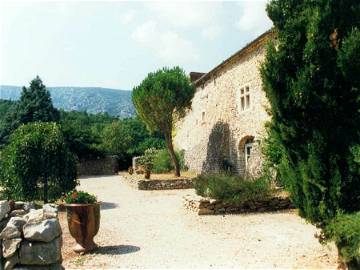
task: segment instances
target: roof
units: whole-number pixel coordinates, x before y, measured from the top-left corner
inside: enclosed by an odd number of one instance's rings
[[[207,73],[203,75],[198,79],[193,82],[195,86],[198,86],[204,83],[210,79],[218,71],[227,64],[239,57],[246,55],[251,52],[256,48],[256,45],[260,45],[264,43],[264,42],[274,35],[274,33],[272,29],[270,29],[249,43],[244,47],[215,67]]]
[[[191,82],[193,82],[197,80],[205,74],[206,73],[196,72],[190,72],[190,78]]]

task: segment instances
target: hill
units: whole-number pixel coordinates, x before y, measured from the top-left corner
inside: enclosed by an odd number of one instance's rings
[[[102,113],[107,112],[109,115],[124,118],[133,116],[135,114],[135,110],[131,100],[131,91],[111,89],[110,88],[90,87],[47,87],[51,94],[52,100],[55,107],[61,109],[68,111],[74,110],[77,111],[85,111],[89,113]],[[0,99],[11,100],[18,100],[21,92],[21,87],[16,86],[0,85]]]

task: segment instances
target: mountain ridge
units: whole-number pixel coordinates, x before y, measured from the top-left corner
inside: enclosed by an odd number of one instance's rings
[[[85,111],[89,113],[107,113],[112,116],[116,116],[122,118],[132,117],[135,113],[135,109],[132,103],[131,96],[132,91],[111,88],[99,87],[64,86],[57,86],[55,87],[47,87],[51,95],[52,100],[55,107],[67,111],[75,110],[76,111]],[[22,87],[11,85],[0,85],[0,99],[9,100],[17,100],[20,98]]]

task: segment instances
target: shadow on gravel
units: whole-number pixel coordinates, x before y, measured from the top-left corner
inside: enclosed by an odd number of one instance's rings
[[[103,254],[116,255],[120,255],[124,254],[133,253],[139,251],[140,249],[139,247],[130,245],[115,245],[113,246],[101,246],[99,247],[95,250],[90,253],[95,254]]]
[[[104,210],[116,208],[118,207],[118,204],[109,202],[101,202],[101,210]]]

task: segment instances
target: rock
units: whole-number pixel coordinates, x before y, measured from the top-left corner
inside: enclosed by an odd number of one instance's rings
[[[214,210],[207,209],[205,208],[201,208],[203,209],[199,209],[198,214],[199,215],[210,215],[214,214]]]
[[[38,265],[34,266],[28,265],[27,266],[23,265],[19,265],[12,269],[15,270],[62,270],[66,269],[59,263],[55,263],[57,264],[45,265]]]
[[[3,220],[7,215],[10,211],[10,206],[8,201],[4,200],[2,201],[0,201],[0,220]]]
[[[15,265],[19,263],[19,259],[18,252],[14,252],[16,253],[12,256],[6,259],[5,258],[4,270],[11,270],[13,269]]]
[[[35,204],[34,202],[25,202],[23,206],[23,209],[28,212],[32,209],[36,210],[34,209],[36,209]]]
[[[26,214],[27,213],[26,211],[22,209],[17,209],[19,210],[14,210],[10,213],[10,217],[22,216]]]
[[[20,259],[20,263],[26,265],[47,265],[56,263],[61,260],[61,236],[48,243],[36,242],[32,243],[28,241],[24,241],[21,243],[19,255]]]
[[[10,218],[6,218],[1,221],[0,222],[0,232],[6,227],[8,223]]]
[[[8,220],[8,225],[12,225],[18,228],[18,229],[21,233],[23,226],[24,226],[26,222],[25,218],[21,217],[11,217],[9,221]]]
[[[15,226],[12,224],[8,224],[3,230],[0,234],[0,239],[11,239],[21,237],[21,233],[19,229]]]
[[[8,258],[14,255],[16,251],[20,245],[20,244],[22,240],[21,238],[17,238],[13,239],[3,240],[2,244],[3,248],[3,256],[4,258]]]
[[[48,219],[44,220],[39,223],[26,223],[23,228],[23,231],[25,239],[32,241],[50,242],[61,234],[61,229],[60,224],[57,218],[51,218],[53,219]]]
[[[56,218],[58,214],[59,210],[58,211],[58,206],[56,204],[52,203],[48,203],[43,206],[44,216],[46,218]]]
[[[29,213],[24,216],[25,220],[26,218],[27,223],[37,223],[41,222],[44,218],[44,213],[43,209],[39,209],[37,210],[31,209]]]
[[[14,204],[14,208],[15,210],[19,210],[22,209],[23,210],[25,203],[22,201],[16,201]]]

